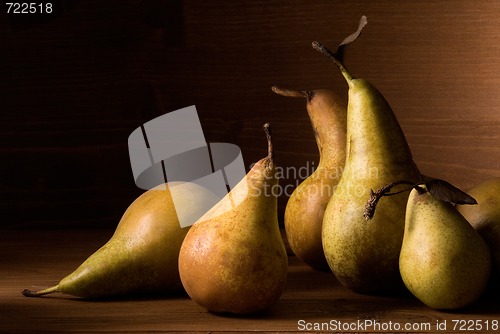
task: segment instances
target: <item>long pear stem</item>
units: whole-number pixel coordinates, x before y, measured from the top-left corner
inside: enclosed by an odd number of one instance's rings
[[[271,132],[270,124],[269,123],[265,123],[263,126],[264,132],[265,132],[268,145],[268,159],[272,161],[273,161],[274,154],[273,151],[273,146]]]
[[[42,290],[38,291],[34,291],[27,289],[23,290],[22,293],[24,296],[29,297],[38,297],[55,292],[58,292],[59,290],[59,286],[58,285]]]
[[[271,87],[271,89],[274,93],[287,97],[307,98],[309,96],[307,91],[301,91],[284,88],[275,85]]]
[[[316,41],[312,42],[312,47],[326,56],[332,61],[333,61],[340,70],[346,81],[350,84],[353,77],[347,70],[343,62],[343,56],[345,47],[353,42],[360,36],[363,29],[367,23],[367,18],[363,15],[359,21],[357,30],[353,33],[345,38],[338,47],[334,53],[329,49],[320,43]]]
[[[319,52],[323,54],[335,64],[339,69],[346,80],[348,82],[349,82],[354,79],[352,75],[350,74],[345,66],[335,55],[332,51],[322,44],[316,41],[312,42],[312,47]]]

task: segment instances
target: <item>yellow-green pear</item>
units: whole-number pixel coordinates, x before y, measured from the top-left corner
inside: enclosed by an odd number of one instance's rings
[[[280,95],[306,98],[306,107],[314,132],[319,152],[319,164],[312,174],[299,184],[288,200],[284,216],[284,224],[286,233],[291,249],[298,258],[313,268],[318,270],[329,271],[330,269],[324,255],[321,236],[324,212],[342,173],[345,161],[346,131],[346,115],[347,109],[345,101],[333,91],[328,89],[320,89],[308,91],[296,91],[284,89],[274,86],[273,91]]]
[[[278,184],[272,152],[271,138],[268,134],[269,151],[268,156],[258,161],[247,174],[226,196],[195,223],[187,234],[181,247],[179,258],[179,271],[183,286],[190,297],[198,304],[213,312],[243,314],[250,314],[262,312],[268,309],[278,301],[286,283],[288,268],[288,259],[278,225],[276,188]],[[269,129],[267,123],[264,128]]]
[[[392,196],[380,203],[376,213],[371,221],[365,220],[364,211],[372,189],[378,189],[394,180],[406,180],[411,183],[418,183],[420,174],[412,158],[411,152],[403,132],[388,102],[375,86],[366,80],[353,77],[336,55],[318,42],[314,42],[312,47],[328,56],[339,68],[348,85],[347,130],[346,160],[343,172],[336,189],[328,204],[324,215],[322,233],[323,248],[330,268],[341,283],[352,290],[363,293],[376,293],[404,288],[399,273],[398,266],[399,254],[403,238],[405,213],[407,196]]]
[[[500,275],[500,177],[486,180],[476,185],[467,191],[468,194],[475,198],[478,204],[473,206],[469,205],[457,205],[458,210],[480,234],[489,246],[492,255],[493,263],[493,269],[496,275]]]
[[[182,241],[190,227],[181,228],[179,222],[171,193],[175,187],[182,187],[181,191],[176,191],[176,205],[182,206],[185,211],[193,214],[193,220],[203,214],[195,204],[201,201],[217,201],[217,196],[205,188],[194,183],[175,182],[160,185],[143,193],[127,208],[110,240],[87,259],[73,272],[64,278],[55,286],[38,291],[23,290],[23,295],[31,297],[40,296],[55,292],[59,292],[76,296],[91,298],[157,293],[178,293],[183,291],[178,271],[178,256]]]
[[[402,279],[411,293],[429,307],[437,309],[458,309],[471,304],[479,298],[486,286],[490,276],[491,260],[488,247],[482,238],[452,204],[438,199],[431,195],[425,186],[417,186],[410,192],[406,214],[405,230],[399,263]]]

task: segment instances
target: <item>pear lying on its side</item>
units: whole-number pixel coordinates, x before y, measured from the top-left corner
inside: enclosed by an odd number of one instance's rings
[[[457,205],[458,210],[480,234],[489,246],[492,255],[493,265],[493,269],[496,275],[500,275],[500,177],[487,180],[478,184],[470,189],[467,193],[476,199],[478,205],[471,206],[469,205]]]
[[[490,276],[491,259],[488,247],[481,237],[451,203],[445,202],[436,198],[428,192],[426,186],[417,186],[410,193],[406,212],[405,229],[399,262],[401,276],[406,286],[414,296],[430,307],[437,309],[457,309],[469,305],[479,298],[486,286]]]
[[[23,294],[30,297],[40,296],[55,292],[59,292],[87,298],[94,298],[153,293],[178,293],[183,291],[178,271],[178,256],[182,241],[189,229],[180,227],[170,190],[171,187],[181,186],[181,183],[168,183],[147,191],[137,198],[128,208],[122,217],[111,239],[78,267],[75,271],[64,278],[55,286],[36,292],[24,289]],[[183,198],[176,198],[176,203],[182,203],[187,209],[191,208],[193,214],[198,216],[202,214],[194,204],[198,200],[206,200],[215,201],[217,196],[205,188],[193,183],[182,183],[182,192]]]

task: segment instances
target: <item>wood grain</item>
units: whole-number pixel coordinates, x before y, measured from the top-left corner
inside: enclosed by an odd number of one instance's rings
[[[187,0],[74,1],[58,18],[29,26],[13,26],[5,15],[0,16],[1,60],[3,65],[0,74],[0,155],[0,208],[9,218],[2,221],[0,227],[24,224],[43,226],[114,226],[125,208],[140,192],[134,184],[128,158],[127,137],[134,129],[152,118],[189,105],[196,104],[207,142],[230,142],[240,146],[247,167],[265,154],[265,143],[260,126],[269,121],[273,127],[277,160],[284,169],[317,165],[318,154],[303,102],[274,95],[269,88],[274,84],[300,89],[330,88],[346,97],[347,86],[333,65],[309,46],[314,39],[333,47],[354,30],[361,15],[368,15],[368,24],[362,36],[346,52],[346,64],[354,74],[372,81],[388,99],[400,121],[422,172],[445,179],[464,189],[491,177],[500,176],[499,125],[500,30],[496,24],[500,11],[500,3],[494,0],[439,2],[428,0],[415,2],[371,1],[242,1],[229,3],[221,0],[206,2]],[[295,186],[302,178],[287,177],[280,181],[283,186]],[[280,218],[286,205],[287,193],[279,199]]]
[[[425,331],[409,330],[405,332],[436,332],[436,321],[447,321],[446,333],[461,332],[453,329],[452,320],[499,320],[500,309],[496,294],[490,292],[481,300],[470,308],[455,312],[443,312],[430,309],[408,294],[389,296],[372,296],[357,294],[341,286],[330,273],[314,271],[291,256],[287,286],[278,303],[266,313],[254,316],[228,316],[211,313],[196,304],[186,296],[169,297],[164,296],[92,301],[60,294],[49,295],[42,298],[28,298],[20,295],[24,288],[37,289],[52,285],[68,274],[111,236],[112,231],[103,229],[70,231],[66,230],[48,231],[4,231],[0,236],[1,249],[0,256],[0,332],[39,332],[56,333],[61,332],[108,333],[181,332],[217,333],[258,331],[263,332],[299,332],[299,320],[310,322],[328,323],[332,320],[348,323],[369,320],[386,325],[390,322],[408,326],[425,323],[432,327]],[[382,332],[374,328],[366,328],[366,331]],[[323,330],[330,333],[335,330]]]

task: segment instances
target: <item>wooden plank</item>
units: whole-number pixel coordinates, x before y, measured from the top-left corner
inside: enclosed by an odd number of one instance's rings
[[[70,272],[110,237],[113,231],[106,229],[91,230],[31,231],[5,231],[0,234],[0,266],[0,332],[88,332],[97,333],[178,332],[246,332],[250,331],[281,332],[297,332],[301,327],[315,323],[339,326],[339,322],[355,327],[358,323],[385,326],[428,326],[419,324],[429,324],[431,330],[407,330],[407,332],[436,332],[436,322],[447,323],[446,332],[461,332],[453,329],[452,320],[468,320],[497,321],[500,308],[494,295],[488,295],[472,307],[458,312],[442,312],[430,309],[408,294],[389,296],[371,296],[354,293],[341,286],[331,273],[315,271],[299,262],[294,256],[290,257],[289,277],[285,291],[276,305],[266,313],[254,316],[237,316],[219,315],[208,312],[185,296],[161,296],[126,299],[91,301],[60,294],[55,294],[40,298],[29,299],[20,294],[24,288],[36,289],[50,286]],[[364,327],[369,331],[380,332],[380,330]],[[352,327],[348,332],[353,332],[357,330]]]
[[[88,191],[88,182],[69,184],[67,174],[57,172],[80,166],[79,173],[105,195],[95,195],[95,205],[104,217],[123,208],[103,197],[124,196],[129,203],[137,193],[128,162],[126,141],[131,131],[152,118],[189,105],[196,104],[207,142],[231,142],[241,147],[246,167],[260,159],[265,151],[260,128],[265,121],[273,124],[277,162],[284,168],[301,168],[318,162],[317,149],[302,102],[277,96],[269,90],[273,83],[298,89],[331,88],[346,97],[347,86],[333,65],[309,46],[312,40],[320,40],[333,47],[355,28],[361,15],[367,15],[369,23],[360,39],[347,50],[346,63],[353,73],[371,80],[389,100],[405,131],[416,161],[424,173],[443,178],[464,189],[491,177],[500,176],[499,128],[499,70],[497,17],[500,12],[500,3],[494,0],[454,1],[451,11],[449,3],[432,1],[405,2],[356,0],[352,1],[251,1],[228,3],[221,0],[203,3],[196,1],[89,1],[77,2],[57,19],[13,31],[5,16],[0,19],[2,69],[0,73],[0,125],[3,130],[0,136],[0,189],[9,202],[0,206],[11,221],[21,223],[19,212],[9,208],[27,205],[26,210],[37,210],[50,221],[58,208],[67,207],[69,212],[79,209],[62,200],[69,194],[60,188]],[[62,192],[48,205],[39,192],[41,186]],[[283,186],[296,185],[301,179],[290,177],[280,180]],[[20,191],[37,194],[32,200],[23,201],[18,195]],[[282,216],[288,198],[286,194],[279,198],[279,211]],[[120,189],[116,194],[105,190],[116,186]],[[48,185],[39,180],[52,180]]]

